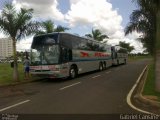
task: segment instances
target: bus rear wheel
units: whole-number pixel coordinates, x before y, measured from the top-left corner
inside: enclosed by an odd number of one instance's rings
[[[102,71],[103,69],[103,64],[101,63],[99,63],[99,71]]]
[[[117,67],[119,64],[119,60],[117,60]]]
[[[70,78],[73,79],[77,77],[77,72],[76,68],[72,66],[70,69]]]
[[[127,64],[126,59],[124,59],[124,64]]]
[[[106,63],[105,61],[103,64],[103,70],[105,70],[107,68]]]

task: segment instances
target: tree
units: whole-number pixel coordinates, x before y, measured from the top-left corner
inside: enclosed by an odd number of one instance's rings
[[[24,61],[24,59],[26,56],[25,52],[22,51],[20,52],[17,51],[17,58],[19,58],[19,60]]]
[[[42,34],[54,32],[54,25],[52,21],[51,20],[47,20],[47,21],[41,23],[41,30],[37,31],[41,34]]]
[[[43,34],[55,32],[66,32],[64,31],[69,30],[69,28],[61,26],[62,25],[58,25],[57,27],[54,26],[54,22],[51,20],[47,20],[43,22],[41,22],[41,26],[40,30],[38,30],[37,34],[40,35],[38,34]]]
[[[87,34],[84,36],[92,38],[98,41],[103,41],[103,39],[108,38],[110,38],[106,35],[102,34],[100,30],[98,29],[93,30],[92,28],[92,33],[91,34]]]
[[[61,26],[62,25],[58,25],[55,29],[54,32],[66,32],[64,31],[69,30],[69,28]]]
[[[131,15],[130,16],[130,21],[128,25],[126,26],[125,31],[125,35],[126,35],[134,31],[136,31],[144,34],[139,38],[137,39],[143,43],[144,47],[146,47],[149,53],[151,53],[153,56],[154,52],[155,44],[154,45],[155,39],[156,28],[155,30],[156,22],[156,18],[154,14],[154,11],[153,6],[151,6],[149,1],[151,0],[146,1],[148,0],[137,0],[137,1],[139,5],[143,5],[144,6],[140,6],[139,9],[133,11]],[[145,6],[142,4],[144,4],[148,7],[143,7]]]
[[[130,43],[126,43],[125,41],[120,41],[119,44],[119,46],[127,49],[128,53],[132,53],[130,52],[133,51],[135,49],[134,46],[130,46]]]
[[[156,89],[159,93],[160,91],[160,61],[159,63],[160,59],[160,1],[159,0],[155,0],[154,3],[154,4],[156,7],[157,8],[156,13],[156,38],[155,42],[156,40],[155,45],[156,43],[155,47],[156,45],[155,58],[155,78],[156,82],[155,83]]]
[[[160,22],[160,1],[158,0],[136,0],[137,3],[139,7],[139,12],[135,12],[138,13],[142,13],[140,14],[134,14],[132,13],[129,26],[126,27],[126,29],[125,33],[127,34],[135,30],[139,32],[142,32],[144,37],[143,38],[144,42],[147,41],[151,41],[145,44],[147,45],[151,44],[153,54],[155,63],[155,87],[158,92],[160,92],[160,57]],[[133,19],[134,17],[135,19],[135,20]]]
[[[33,9],[29,9],[21,8],[20,11],[16,11],[15,6],[14,6],[10,3],[6,3],[3,8],[2,13],[0,16],[0,29],[3,33],[7,35],[12,39],[13,45],[13,52],[14,62],[13,79],[14,81],[18,81],[19,79],[18,74],[17,59],[16,44],[17,40],[21,40],[24,37],[32,34],[37,30],[39,26],[37,22],[35,22],[31,21],[33,12]]]

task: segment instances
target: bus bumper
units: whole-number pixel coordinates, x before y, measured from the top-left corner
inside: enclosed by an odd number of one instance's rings
[[[68,74],[64,73],[63,73],[60,71],[54,71],[46,72],[42,72],[30,71],[31,75],[36,76],[43,78],[63,78],[68,77]]]

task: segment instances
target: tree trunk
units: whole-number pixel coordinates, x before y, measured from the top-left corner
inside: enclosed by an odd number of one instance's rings
[[[14,38],[12,38],[13,44],[13,53],[14,61],[13,74],[13,80],[17,82],[19,81],[18,69],[17,58],[16,45],[16,39]]]
[[[156,46],[155,57],[155,81],[156,91],[160,92],[160,3],[158,0],[158,10],[156,16],[156,43],[155,41],[156,45],[154,46]]]

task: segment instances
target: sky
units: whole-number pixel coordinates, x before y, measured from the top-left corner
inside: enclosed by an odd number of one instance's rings
[[[126,26],[129,22],[129,17],[132,12],[132,11],[136,9],[136,4],[132,2],[132,0],[1,0],[0,3],[0,11],[1,11],[5,2],[6,1],[12,2],[16,7],[17,9],[21,7],[29,8],[33,8],[34,10],[34,19],[38,20],[39,21],[43,21],[48,19],[52,19],[54,21],[55,25],[61,25],[70,28],[69,33],[78,34],[83,37],[86,34],[91,33],[92,29],[100,29],[102,33],[107,35],[108,37],[109,35],[108,44],[115,45],[119,43],[119,41],[124,41],[131,44],[136,49],[132,52],[141,52],[143,51],[141,43],[135,40],[137,38],[141,35],[140,34],[135,32],[132,33],[127,36],[124,35],[124,30]],[[17,49],[20,50],[24,50],[29,49],[32,41],[32,37],[28,37],[23,40],[17,43]],[[1,33],[0,33],[0,37],[6,37]]]

